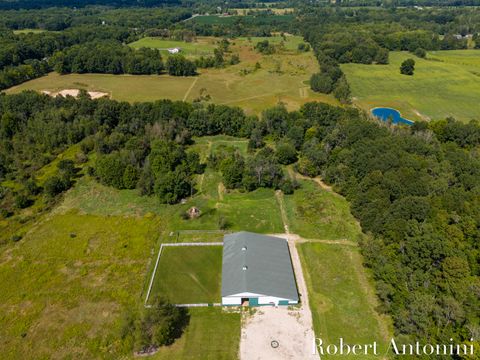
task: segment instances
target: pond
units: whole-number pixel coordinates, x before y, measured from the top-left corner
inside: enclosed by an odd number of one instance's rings
[[[371,113],[376,117],[382,120],[383,121],[387,121],[391,118],[392,124],[396,124],[400,123],[408,125],[413,125],[414,123],[413,121],[406,119],[401,116],[400,112],[395,109],[389,108],[382,108],[378,107],[371,110]]]

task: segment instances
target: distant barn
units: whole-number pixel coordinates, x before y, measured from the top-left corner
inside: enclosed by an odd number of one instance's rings
[[[263,305],[281,305],[298,304],[299,299],[288,244],[286,239],[246,232],[240,232],[224,236],[222,275],[222,305],[231,305],[235,306],[242,305],[256,306]]]

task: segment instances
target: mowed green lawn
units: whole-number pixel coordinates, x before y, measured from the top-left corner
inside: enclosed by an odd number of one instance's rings
[[[221,302],[220,287],[221,289],[222,256],[223,246],[211,245],[213,246],[181,246],[163,247],[158,267],[154,279],[154,283],[150,297],[158,296],[162,296],[168,299],[172,303],[178,304],[193,303],[217,303]]]
[[[216,43],[219,39],[208,37],[200,37],[192,42],[178,41],[165,39],[157,37],[145,37],[129,44],[133,48],[138,49],[143,47],[157,49],[161,50],[162,54],[167,55],[169,54],[167,49],[174,48],[181,48],[181,53],[187,56],[204,56],[213,55],[213,52],[216,47]]]
[[[387,348],[391,335],[391,325],[388,319],[379,315],[375,310],[377,302],[370,279],[362,264],[362,259],[357,248],[352,246],[326,244],[318,243],[297,244],[309,293],[310,307],[312,311],[314,330],[317,338],[321,338],[324,345],[333,344],[338,345],[339,338],[343,338],[345,343],[354,344],[370,344],[376,341],[379,345],[379,354],[383,355]],[[341,359],[379,359],[383,356],[341,355]],[[329,356],[325,354],[321,359],[337,359],[338,355]]]
[[[457,51],[440,51],[428,53],[427,59],[420,59],[407,52],[390,52],[390,63],[386,65],[343,64],[342,68],[351,86],[354,102],[366,110],[376,107],[391,107],[397,109],[406,117],[413,120],[427,119],[441,119],[451,116],[463,121],[467,121],[473,118],[480,118],[480,104],[478,100],[480,96],[480,50],[461,50]],[[408,58],[413,58],[416,63],[414,76],[401,75],[399,71],[400,63]]]

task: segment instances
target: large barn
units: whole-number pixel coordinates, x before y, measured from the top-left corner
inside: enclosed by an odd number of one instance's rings
[[[299,299],[289,249],[286,239],[247,232],[239,232],[224,236],[222,274],[222,305],[230,305],[234,306],[245,305],[253,306],[266,305],[281,305],[298,304]]]

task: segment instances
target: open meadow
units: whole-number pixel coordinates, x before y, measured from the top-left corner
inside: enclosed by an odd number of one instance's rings
[[[137,49],[144,47],[148,48],[159,49],[163,55],[168,55],[168,49],[175,48],[181,49],[181,53],[189,57],[195,57],[213,55],[213,51],[217,46],[218,39],[211,37],[197,37],[194,41],[190,42],[172,40],[155,37],[145,37],[129,44],[132,48]]]
[[[270,234],[284,232],[284,220],[288,223],[292,231],[314,241],[298,244],[310,295],[310,302],[316,335],[331,340],[342,334],[352,341],[365,341],[384,336],[388,330],[374,310],[374,290],[362,264],[356,245],[330,242],[347,238],[351,243],[356,241],[360,231],[344,199],[310,180],[300,180],[301,188],[295,194],[284,196],[286,212],[282,215],[280,200],[273,189],[259,189],[253,192],[227,191],[221,182],[221,175],[208,167],[204,174],[197,176],[197,193],[184,204],[168,205],[159,204],[155,197],[140,197],[136,190],[117,190],[103,186],[87,175],[81,177],[51,213],[42,216],[38,222],[25,229],[26,233],[21,241],[4,245],[0,253],[0,282],[3,290],[0,294],[0,308],[5,315],[0,318],[1,345],[5,355],[10,359],[49,358],[54,350],[59,357],[73,356],[77,359],[104,358],[108,359],[131,358],[126,351],[130,340],[121,338],[122,321],[127,308],[143,306],[160,243],[222,241],[221,225],[229,231],[245,230]],[[152,294],[165,296],[175,302],[220,302],[222,246],[205,247],[164,247],[165,252],[161,256]],[[161,348],[151,359],[237,359],[240,339],[241,314],[214,307],[189,309],[190,322],[184,334],[173,345]],[[203,160],[220,146],[230,145],[245,153],[248,140],[225,136],[210,136],[196,139],[191,149],[199,152]],[[197,219],[185,219],[182,215],[192,206],[199,207],[201,214]],[[314,199],[307,207],[307,198]],[[49,165],[42,170],[48,174]]]
[[[404,117],[414,120],[442,119],[451,116],[459,120],[466,121],[474,118],[478,119],[480,111],[480,104],[478,100],[480,93],[480,50],[457,50],[455,51],[443,51],[429,52],[426,59],[418,58],[412,54],[405,52],[390,52],[390,61],[388,65],[343,64],[342,69],[346,75],[351,87],[354,103],[368,111],[375,107],[391,107],[400,111]],[[413,58],[416,62],[414,76],[401,75],[399,69],[401,63],[408,58]]]
[[[6,93],[16,93],[26,90],[46,91],[57,92],[64,89],[81,89],[108,93],[111,98],[128,102],[151,101],[165,99],[193,101],[201,96],[210,95],[209,102],[241,107],[250,114],[258,113],[281,102],[285,104],[288,110],[296,110],[304,103],[312,101],[320,101],[338,105],[333,96],[312,92],[308,84],[311,74],[318,71],[318,64],[312,51],[299,54],[296,49],[302,38],[297,36],[286,36],[285,40],[279,36],[274,37],[240,38],[232,40],[231,51],[239,54],[241,63],[223,68],[199,69],[199,75],[194,77],[176,77],[165,75],[120,75],[98,74],[74,74],[60,75],[55,72],[8,89]],[[283,42],[283,50],[273,55],[262,55],[253,49],[256,43],[265,40],[277,45]],[[139,41],[150,41],[146,38]]]

